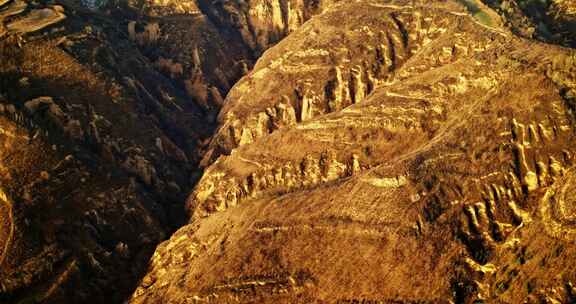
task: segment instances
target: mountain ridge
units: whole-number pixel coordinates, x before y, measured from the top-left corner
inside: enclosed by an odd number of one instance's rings
[[[211,1],[7,1],[0,1],[0,176],[1,189],[0,254],[0,303],[102,303],[107,302],[160,303],[202,302],[315,303],[382,302],[386,303],[569,302],[576,298],[575,277],[568,264],[574,259],[572,191],[576,57],[573,48],[574,11],[570,1],[409,1],[359,0],[354,2],[298,0]]]

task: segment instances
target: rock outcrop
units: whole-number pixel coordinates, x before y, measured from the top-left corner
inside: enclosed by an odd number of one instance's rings
[[[63,6],[58,5],[42,8],[32,9],[27,13],[15,19],[13,17],[25,12],[28,6],[26,2],[19,0],[13,0],[0,2],[0,37],[7,35],[18,35],[35,32],[60,22],[66,18]],[[14,20],[5,23],[5,19],[10,17]]]
[[[341,2],[340,0],[327,0],[321,1],[299,0],[276,0],[240,1],[218,1],[214,3],[210,3],[210,1],[200,0],[200,5],[206,9],[206,13],[219,25],[232,25],[234,29],[238,32],[247,46],[255,52],[260,53],[276,43],[299,27],[312,16],[320,13]]]
[[[140,16],[138,22],[132,21],[128,23],[127,30],[132,40],[136,41],[146,55],[160,66],[160,70],[183,86],[190,97],[213,117],[217,114],[221,106],[220,97],[226,95],[231,86],[251,68],[256,58],[263,52],[300,26],[312,16],[322,12],[340,1],[265,0],[259,1],[217,1],[191,0],[189,1],[143,1],[141,6],[135,6],[128,2],[119,1],[119,6]]]
[[[571,266],[576,257],[574,216],[576,68],[574,45],[574,8],[571,1],[389,0],[182,0],[53,0],[0,0],[0,303],[14,303],[412,303],[571,303],[576,301],[576,274]]]
[[[523,0],[507,0],[497,1],[483,0],[482,2],[491,7],[506,19],[505,25],[509,28],[516,34],[527,38],[540,40],[549,43],[559,44],[571,47],[576,47],[576,37],[574,34],[576,31],[576,4],[570,0],[555,0],[545,1]]]
[[[220,125],[204,161],[206,171],[187,201],[192,220],[157,249],[147,274],[131,299],[132,303],[180,302],[257,303],[473,303],[477,302],[534,303],[541,301],[564,303],[573,301],[576,275],[570,265],[576,254],[573,236],[571,183],[574,160],[574,50],[524,39],[508,31],[496,13],[479,4],[474,15],[459,2],[377,1],[366,0],[337,6],[313,18],[263,55],[253,70],[230,91],[219,118]]]
[[[219,117],[219,129],[213,138],[204,163],[209,164],[221,154],[228,154],[237,146],[249,143],[278,129],[311,119],[316,116],[339,111],[355,103],[360,103],[379,85],[392,82],[403,65],[422,49],[434,44],[447,31],[456,26],[455,17],[449,14],[444,18],[431,18],[429,13],[401,14],[384,12],[383,17],[359,13],[347,16],[339,9],[316,18],[305,26],[308,31],[300,31],[291,35],[263,56],[250,74],[239,82],[229,94]],[[466,56],[470,49],[465,44],[465,37],[456,37],[453,45],[446,47],[438,57],[440,61],[454,60],[455,56]],[[321,28],[322,34],[310,34],[311,28]],[[414,72],[407,69],[402,74]],[[358,27],[361,19],[362,26]]]
[[[161,73],[154,62],[142,53],[137,41],[131,41],[126,26],[121,27],[104,12],[85,8],[78,2],[47,3],[42,1],[32,3],[14,0],[3,3],[0,16],[7,32],[0,40],[0,230],[0,303],[42,302],[47,303],[91,303],[120,302],[128,296],[141,275],[156,245],[186,220],[183,204],[193,182],[190,177],[196,170],[198,145],[207,137],[210,126],[202,109],[173,81]]]

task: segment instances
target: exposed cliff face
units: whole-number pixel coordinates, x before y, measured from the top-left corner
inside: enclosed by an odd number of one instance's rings
[[[140,45],[146,55],[154,61],[162,72],[179,83],[194,100],[206,110],[211,118],[217,114],[223,102],[223,98],[234,83],[251,69],[255,59],[264,51],[300,26],[312,16],[325,10],[337,1],[279,0],[245,1],[215,1],[199,0],[197,1],[144,1],[138,5],[120,1],[108,5],[109,8],[123,8],[119,11],[124,14],[128,11],[139,17],[140,22],[131,22],[127,24],[130,37]]]
[[[419,73],[418,69],[402,68],[405,62],[418,60],[422,49],[438,44],[441,39],[454,42],[438,55],[439,64],[452,60],[457,56],[467,56],[470,50],[465,36],[451,37],[457,26],[455,15],[445,14],[445,18],[431,18],[432,12],[400,13],[383,10],[383,16],[371,15],[367,12],[348,15],[342,10],[335,10],[329,14],[325,14],[307,24],[305,29],[291,35],[263,56],[249,75],[241,80],[229,94],[219,117],[219,129],[213,138],[204,163],[209,164],[221,154],[229,154],[232,149],[255,140],[285,126],[291,126],[320,115],[339,111],[353,104],[361,102],[379,85],[393,82],[397,78],[405,77],[410,73]]]
[[[576,252],[573,242],[571,181],[574,161],[574,51],[519,38],[505,29],[497,15],[482,5],[483,14],[468,15],[469,9],[453,2],[423,3],[379,1],[361,1],[337,6],[317,16],[265,53],[252,72],[236,85],[226,99],[219,121],[220,125],[204,163],[209,166],[187,202],[193,220],[157,249],[148,273],[133,296],[132,303],[181,302],[248,302],[269,303],[374,301],[440,303],[574,301],[576,276],[570,266]]]
[[[237,80],[248,72],[257,56],[331,3],[302,1],[264,1],[247,3],[199,1],[62,1],[54,3],[9,0],[0,2],[0,86],[0,138],[5,148],[1,152],[1,208],[0,302],[40,301],[65,303],[119,301],[129,293],[155,245],[173,229],[183,223],[185,198],[198,178],[197,164],[213,128],[213,122],[224,101],[224,97]]]
[[[244,75],[251,66],[253,58],[252,51],[245,46],[240,38],[230,33],[230,25],[225,25],[221,28],[216,27],[199,8],[195,1],[184,2],[164,1],[149,1],[143,3],[141,8],[131,6],[113,9],[111,15],[123,18],[127,12],[131,12],[135,15],[132,20],[125,23],[126,29],[130,39],[136,43],[142,51],[154,64],[161,73],[172,80],[192,98],[212,119],[220,108],[223,99],[234,82]]]
[[[576,275],[570,267],[575,258],[573,212],[576,53],[523,38],[530,38],[567,45],[573,43],[574,8],[570,1],[525,1],[291,0],[211,1],[124,0],[42,1],[0,0],[0,303],[121,303],[134,289],[137,281],[143,277],[131,299],[132,303],[229,302],[290,303],[375,301],[386,302],[576,302]],[[145,277],[143,273],[156,245],[186,221],[185,201],[191,221],[156,249]]]
[[[258,55],[296,29],[312,16],[321,12],[342,1],[336,0],[267,0],[245,1],[221,1],[199,0],[201,6],[206,12],[218,25],[227,27],[232,26],[240,35],[246,45]]]

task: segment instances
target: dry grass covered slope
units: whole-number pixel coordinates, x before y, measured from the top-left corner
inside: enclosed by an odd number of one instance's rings
[[[571,1],[493,0],[249,0],[142,0],[66,0],[44,1],[0,0],[0,303],[119,303],[128,299],[135,303],[479,303],[575,303],[574,220],[576,56],[573,47],[574,12]],[[156,246],[181,226],[168,241]]]
[[[74,0],[36,1],[7,0],[0,3],[0,194],[0,218],[0,303],[120,303],[131,293],[140,277],[155,246],[186,220],[184,202],[200,174],[198,163],[206,148],[214,126],[214,119],[232,85],[251,69],[256,57],[311,17],[328,7],[332,2],[272,0],[235,3],[228,1],[78,1]]]
[[[235,86],[226,99],[210,154],[205,158],[206,172],[187,201],[193,219],[156,250],[147,274],[132,297],[131,303],[184,302],[245,303],[345,303],[364,300],[386,303],[539,303],[543,301],[574,302],[576,275],[571,266],[576,250],[574,239],[572,179],[574,159],[574,51],[518,37],[504,27],[497,14],[484,7],[486,15],[470,15],[466,7],[451,1],[428,2],[372,1],[367,0],[336,6],[313,18],[262,56],[254,70]]]

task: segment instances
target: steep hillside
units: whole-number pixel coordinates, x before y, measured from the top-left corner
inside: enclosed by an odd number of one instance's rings
[[[506,21],[506,25],[516,34],[526,38],[535,39],[545,42],[567,46],[574,48],[576,45],[576,3],[571,0],[482,0],[482,2],[489,6],[504,17]]]
[[[576,62],[574,27],[576,16],[572,0],[505,0],[183,0],[0,0],[0,303],[146,303],[479,303],[570,303],[576,301],[574,201]]]
[[[119,302],[127,296],[142,273],[156,244],[184,222],[183,202],[195,179],[198,148],[210,133],[211,126],[200,101],[190,97],[184,88],[164,74],[163,67],[149,57],[139,40],[152,39],[139,32],[135,38],[129,30],[130,19],[113,18],[110,12],[92,10],[77,2],[63,2],[56,5],[40,2],[32,3],[15,0],[2,2],[1,19],[2,29],[0,75],[0,143],[0,185],[3,192],[0,264],[0,303],[45,302],[50,303]],[[124,10],[124,18],[130,18],[130,10]]]
[[[490,303],[573,303],[576,278],[571,266],[575,253],[572,215],[573,194],[575,71],[576,51],[517,37],[493,11],[477,2],[473,14],[469,5],[449,1],[429,2],[365,0],[336,6],[315,17],[265,53],[252,71],[230,91],[219,117],[219,127],[204,161],[207,169],[187,202],[193,220],[157,249],[148,273],[131,299],[133,303],[182,302],[247,303],[475,303],[479,301]]]
[[[3,5],[3,23],[7,31],[2,41],[0,120],[0,169],[1,188],[4,193],[0,282],[0,302],[29,302],[69,303],[89,300],[93,302],[119,301],[126,296],[141,273],[155,245],[184,220],[181,207],[182,195],[190,186],[189,178],[195,164],[194,147],[206,131],[201,110],[165,77],[156,71],[152,65],[110,20],[97,14],[91,15],[77,11],[83,7],[9,1]]]
[[[38,1],[0,0],[0,141],[3,147],[0,151],[0,303],[110,303],[119,303],[131,293],[156,245],[187,220],[184,201],[201,174],[198,164],[215,126],[214,120],[228,91],[237,80],[249,71],[259,54],[331,3],[320,4],[306,1],[263,1],[240,5],[213,1],[117,1],[85,0]],[[277,17],[267,13],[272,6]]]

